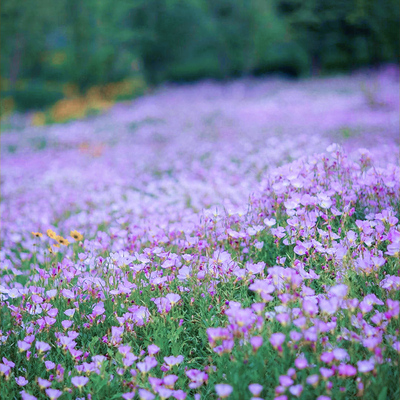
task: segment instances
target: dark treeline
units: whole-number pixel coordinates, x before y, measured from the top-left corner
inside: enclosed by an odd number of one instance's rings
[[[43,82],[74,83],[82,93],[92,86],[115,82],[136,74],[142,74],[150,85],[166,81],[188,81],[206,77],[221,79],[239,76],[279,72],[294,76],[348,70],[363,66],[398,61],[399,49],[399,0],[117,0],[3,0],[1,7],[1,76],[8,94],[28,96],[30,92],[35,93],[37,105],[39,87],[43,89]],[[46,92],[44,102],[56,101]],[[19,90],[18,81],[28,82]]]

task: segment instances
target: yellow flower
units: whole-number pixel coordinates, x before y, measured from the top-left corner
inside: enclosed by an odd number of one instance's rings
[[[53,239],[56,239],[57,235],[53,230],[49,229],[46,232],[49,237]]]
[[[56,236],[56,238],[55,238],[59,244],[66,246],[70,244],[69,241],[61,236]]]
[[[60,246],[60,244],[56,243],[52,245],[54,246],[52,247],[59,248]]]
[[[41,237],[44,235],[42,233],[38,232],[31,232],[32,235],[36,237]]]
[[[70,236],[77,241],[79,241],[83,240],[83,235],[78,232],[79,231],[74,230],[70,232]]]

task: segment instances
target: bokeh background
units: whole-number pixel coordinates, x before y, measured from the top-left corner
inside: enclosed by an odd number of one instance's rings
[[[293,78],[322,75],[397,62],[399,54],[399,0],[98,0],[2,0],[1,9],[1,117],[16,111],[36,110],[33,121],[37,125],[65,121],[96,113],[109,107],[117,101],[135,97],[164,82],[185,82],[208,78],[223,80],[239,77],[269,74],[281,74]]]

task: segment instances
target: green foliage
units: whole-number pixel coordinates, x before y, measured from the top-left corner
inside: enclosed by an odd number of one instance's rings
[[[2,77],[7,80],[7,91],[18,98],[16,105],[21,108],[42,107],[55,101],[54,93],[42,90],[37,82],[53,81],[76,84],[82,93],[92,86],[116,82],[138,73],[144,74],[150,84],[156,84],[166,80],[187,81],[208,77],[220,79],[253,74],[280,72],[293,76],[306,75],[311,73],[350,69],[361,66],[396,61],[400,50],[398,41],[399,3],[395,0],[353,0],[349,1],[317,0],[140,0],[115,2],[111,0],[62,0],[55,2],[47,0],[27,0],[23,6],[16,0],[4,0],[1,9],[1,55],[0,66]],[[20,91],[15,87],[21,79],[35,80],[36,89],[27,88]]]

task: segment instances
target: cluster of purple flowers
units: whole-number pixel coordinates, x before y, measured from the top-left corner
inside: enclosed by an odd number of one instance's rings
[[[310,115],[306,113],[300,93],[312,93],[317,87],[313,80],[292,91],[276,82],[260,82],[257,90],[243,82],[232,83],[224,89],[209,83],[193,88],[169,89],[137,101],[132,107],[120,105],[91,124],[85,121],[43,129],[49,144],[44,150],[31,149],[31,139],[38,131],[22,131],[14,154],[2,148],[2,216],[0,262],[0,386],[10,398],[20,395],[24,400],[70,398],[96,398],[100,392],[140,400],[247,397],[253,400],[307,398],[326,400],[339,396],[362,395],[385,367],[395,372],[399,362],[399,265],[400,243],[399,210],[400,170],[392,154],[398,146],[388,134],[375,149],[352,152],[359,142],[344,142],[347,151],[335,143],[322,152],[332,130],[367,120],[370,127],[378,125],[393,131],[396,120],[393,108],[399,102],[389,83],[396,79],[390,71],[375,77],[382,84],[381,96],[388,106],[359,113],[356,120],[349,120],[349,103],[356,108],[364,103],[359,91],[346,104],[327,101],[323,108],[334,107],[337,120],[323,119],[320,103],[309,100]],[[292,95],[288,115],[262,95],[277,89]],[[78,149],[83,136],[87,142],[98,140],[108,144],[98,158]],[[201,359],[189,344],[190,326],[196,326],[197,334],[208,343]],[[287,118],[281,133],[267,135],[264,130]],[[255,368],[251,376],[233,374],[247,365]],[[176,110],[155,106],[175,100]],[[179,337],[183,343],[173,351],[167,346]],[[16,140],[9,132],[2,141],[10,145]],[[306,114],[305,134],[293,136],[301,127]],[[320,85],[341,84],[333,78]],[[318,138],[310,132],[318,128],[322,136]],[[247,119],[253,118],[254,125],[246,126]],[[128,129],[136,121],[135,133]],[[115,132],[114,119],[121,131]]]

